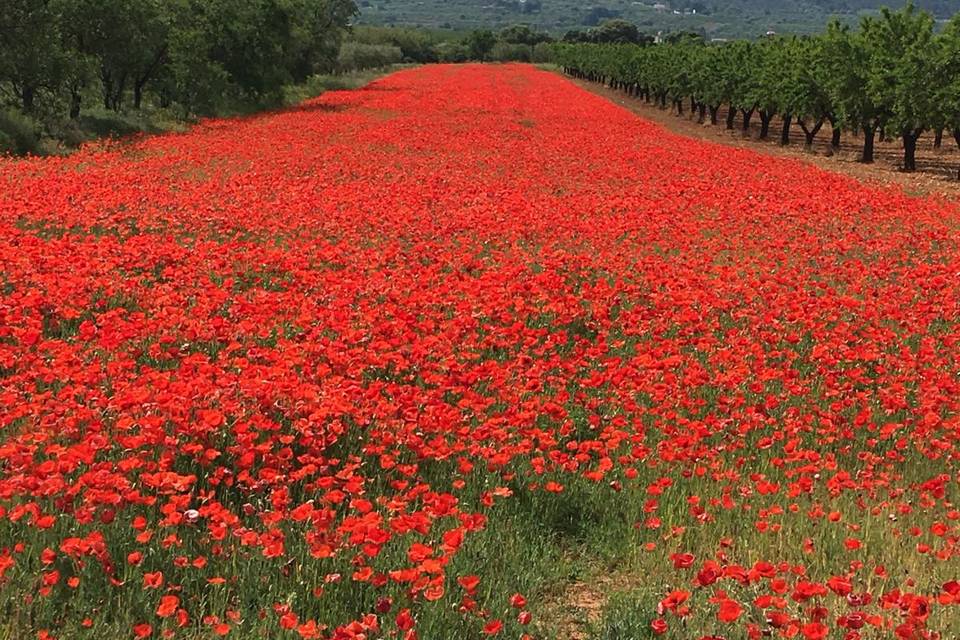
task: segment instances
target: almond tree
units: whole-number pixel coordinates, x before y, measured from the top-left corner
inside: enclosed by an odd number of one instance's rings
[[[771,120],[775,115],[787,111],[786,106],[785,94],[791,83],[789,79],[789,69],[792,53],[788,47],[788,40],[781,38],[774,38],[763,42],[758,45],[757,83],[752,86],[755,92],[753,100],[758,106],[758,111],[761,122],[760,140],[767,139]]]
[[[871,99],[886,116],[887,126],[900,134],[903,142],[903,169],[910,172],[916,169],[915,155],[918,138],[934,123],[938,86],[933,17],[928,13],[916,10],[911,2],[897,12],[882,8],[880,19],[864,19],[862,34],[869,52],[867,89]]]
[[[745,41],[735,41],[723,47],[730,51],[729,66],[726,72],[730,75],[731,85],[733,89],[730,99],[731,105],[731,111],[738,109],[742,116],[742,130],[748,133],[752,117],[758,106],[757,98],[760,82],[759,75],[760,51],[756,44]],[[728,125],[732,124],[728,117]]]
[[[817,38],[796,39],[792,48],[793,73],[785,76],[790,80],[787,96],[798,124],[805,134],[805,147],[810,150],[817,135],[826,121],[835,122],[833,102],[828,90],[827,67],[824,57],[824,49],[822,41]],[[834,133],[840,129],[834,124]]]
[[[834,20],[829,24],[826,32],[822,38],[823,58],[827,91],[839,121],[852,130],[863,132],[864,140],[860,161],[864,163],[872,163],[874,159],[874,143],[877,130],[884,124],[886,114],[876,102],[868,90],[871,74],[871,51],[862,32],[852,33],[848,26]]]
[[[938,45],[936,49],[938,54],[936,75],[938,79],[936,89],[934,116],[935,120],[934,125],[941,128],[949,128],[960,147],[960,13],[951,19],[938,39]]]
[[[699,122],[703,123],[706,119],[705,110],[709,112],[710,123],[714,125],[718,124],[718,112],[720,107],[728,98],[724,85],[720,80],[723,65],[722,52],[722,47],[715,45],[698,47],[688,60],[691,65],[691,84],[700,108]]]

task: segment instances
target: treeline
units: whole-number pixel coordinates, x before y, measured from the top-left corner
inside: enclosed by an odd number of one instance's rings
[[[344,36],[334,69],[338,73],[385,67],[396,64],[417,64],[483,62],[548,62],[552,60],[552,44],[556,41],[551,35],[524,24],[517,24],[495,31],[484,29],[468,31],[434,30],[410,27],[374,26],[360,25],[351,27]],[[619,33],[619,30],[604,26],[597,29],[602,34]],[[625,23],[636,32],[636,26]],[[621,21],[612,21],[614,27]]]
[[[492,61],[547,62],[551,54],[550,45],[554,40],[550,35],[533,29],[527,25],[514,25],[496,32],[484,29],[465,32],[433,31],[403,27],[383,27],[357,26],[352,29],[341,50],[339,68],[346,70],[401,62],[425,64],[436,63],[459,63],[475,61]]]
[[[344,30],[357,10],[353,0],[5,0],[0,15],[0,106],[14,107],[34,119],[60,115],[74,119],[93,102],[115,113],[127,107],[139,109],[148,101],[161,107],[174,106],[188,114],[214,114],[231,101],[271,102],[279,98],[285,85],[298,82],[319,71],[333,70]]]
[[[937,34],[933,17],[909,4],[899,11],[883,9],[878,16],[864,17],[856,30],[834,21],[820,37],[773,37],[754,42],[705,43],[701,38],[687,37],[671,43],[650,45],[622,44],[561,43],[554,45],[555,60],[569,74],[604,83],[683,114],[687,103],[701,121],[716,124],[721,105],[729,105],[726,127],[733,130],[737,117],[746,132],[755,116],[761,121],[761,138],[769,138],[772,118],[782,116],[781,144],[789,144],[793,125],[802,129],[808,147],[827,121],[833,126],[832,146],[839,148],[843,132],[863,133],[862,162],[873,162],[876,137],[900,138],[903,143],[903,169],[915,170],[917,141],[925,132],[934,131],[938,146],[945,130],[951,131],[960,146],[960,13]]]
[[[854,13],[873,10],[878,8],[878,0],[808,0],[809,3],[831,13]],[[956,10],[956,0],[918,0],[917,6],[938,16],[951,16]],[[772,12],[782,7],[782,0],[749,0],[758,9],[768,10]]]
[[[587,43],[602,44],[606,43],[652,45],[656,40],[653,36],[641,32],[636,25],[626,20],[620,19],[611,19],[601,22],[598,26],[584,30],[571,30],[566,32],[562,40],[571,43]],[[684,31],[668,36],[671,41],[681,39],[687,35]]]

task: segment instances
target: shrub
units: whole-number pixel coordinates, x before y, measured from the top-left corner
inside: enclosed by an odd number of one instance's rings
[[[397,46],[381,44],[368,44],[357,42],[344,42],[341,46],[336,67],[338,72],[343,73],[383,67],[393,64],[399,63],[404,59],[401,49]]]
[[[470,53],[467,47],[461,43],[445,42],[437,45],[436,48],[439,61],[447,63],[463,63],[470,59]]]
[[[351,41],[367,44],[384,44],[399,47],[402,53],[404,62],[423,63],[432,63],[438,61],[437,53],[434,45],[434,39],[430,34],[416,29],[400,27],[385,27],[359,26],[354,28],[351,34]]]
[[[503,62],[530,62],[532,55],[532,46],[524,44],[513,44],[501,41],[495,44],[491,51],[490,56],[492,60]]]
[[[24,155],[38,152],[39,147],[38,124],[28,116],[16,110],[0,110],[0,154]]]
[[[553,62],[553,49],[551,43],[541,42],[534,46],[532,52],[531,61],[537,63],[549,63]]]

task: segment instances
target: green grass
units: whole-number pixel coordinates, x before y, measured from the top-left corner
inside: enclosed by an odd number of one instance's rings
[[[528,597],[538,638],[557,638],[575,603],[564,602],[565,585],[617,576],[618,591],[603,594],[607,601],[601,621],[583,626],[594,640],[637,640],[648,637],[657,602],[672,588],[689,588],[694,613],[685,624],[699,634],[726,632],[714,616],[715,606],[706,601],[713,590],[692,588],[693,570],[676,571],[668,555],[681,551],[695,554],[699,562],[725,548],[730,561],[748,567],[758,560],[804,565],[812,580],[843,574],[852,558],[865,559],[868,569],[881,564],[901,572],[869,585],[875,594],[900,586],[904,574],[917,579],[917,592],[935,592],[943,582],[955,578],[953,565],[914,553],[915,538],[892,539],[888,510],[875,515],[858,507],[858,495],[831,496],[821,487],[793,500],[798,510],[767,518],[782,527],[779,533],[761,533],[754,525],[759,507],[786,504],[781,494],[751,499],[752,512],[744,512],[738,496],[736,509],[708,508],[713,521],[699,526],[690,516],[688,498],[696,495],[707,506],[723,498],[724,483],[705,478],[683,478],[679,467],[643,466],[637,479],[625,481],[622,491],[578,477],[549,475],[566,485],[562,494],[528,490],[529,470],[514,464],[515,479],[508,481],[484,471],[473,472],[457,495],[464,510],[479,509],[481,495],[499,485],[509,487],[514,496],[495,499],[485,530],[469,535],[447,568],[446,596],[437,602],[412,604],[402,588],[390,585],[380,590],[352,582],[349,558],[313,561],[295,531],[289,530],[287,556],[295,561],[289,573],[279,572],[277,562],[241,550],[210,560],[223,576],[235,576],[238,582],[214,588],[198,582],[187,572],[170,571],[176,555],[192,556],[190,532],[183,533],[183,546],[165,550],[152,543],[144,569],[121,566],[121,578],[131,585],[117,589],[106,584],[98,567],[82,572],[81,592],[43,598],[26,608],[22,604],[24,581],[43,572],[37,561],[40,549],[70,534],[54,529],[26,542],[30,548],[1,590],[3,620],[0,638],[13,640],[62,620],[58,638],[126,637],[133,623],[128,611],[151,611],[159,594],[140,590],[139,577],[145,569],[163,570],[189,594],[206,594],[195,605],[224,616],[228,609],[240,610],[244,622],[231,632],[230,638],[266,638],[277,629],[272,616],[261,622],[256,613],[265,603],[291,602],[303,617],[342,623],[372,610],[381,595],[394,598],[394,610],[413,605],[422,640],[465,640],[479,637],[483,621],[454,607],[462,592],[455,578],[476,573],[482,580],[476,597],[481,608],[505,621],[503,636],[515,638],[529,629],[518,624],[508,602],[513,592]],[[633,526],[644,521],[647,488],[665,476],[674,482],[659,498],[661,525],[655,532]],[[784,486],[790,481],[783,471],[769,464],[770,456],[746,452],[741,477],[760,472]],[[404,566],[407,538],[387,545],[372,565],[383,570]],[[439,491],[457,475],[450,465],[438,462],[422,469],[422,478]],[[930,627],[945,632],[960,633],[960,621],[939,608]],[[99,617],[91,629],[79,628],[84,603],[110,611],[111,618]],[[841,524],[806,516],[818,503],[843,514]],[[898,527],[929,527],[931,513],[901,514]],[[343,574],[343,581],[327,585],[322,599],[309,593],[331,573]],[[725,581],[722,586],[741,602],[749,602],[755,593]],[[920,481],[932,473],[918,459],[905,483]],[[863,540],[864,549],[854,554],[843,543],[851,535]],[[15,530],[6,520],[0,526],[0,539],[14,540]],[[107,539],[113,556],[121,559],[130,551]],[[740,453],[732,454],[719,468],[734,468]],[[812,538],[816,553],[806,554],[801,541]],[[208,629],[198,624],[194,638],[212,637]],[[841,606],[831,593],[826,606]],[[685,527],[682,534],[668,535],[674,527]],[[645,542],[656,542],[654,551],[644,550]],[[388,488],[370,486],[373,495]],[[847,525],[856,523],[861,528],[853,533]]]
[[[291,572],[284,576],[273,561],[241,551],[212,561],[224,576],[236,576],[237,583],[214,588],[191,581],[189,572],[168,574],[190,594],[205,593],[203,607],[208,611],[241,610],[244,622],[229,635],[233,638],[265,638],[277,628],[272,617],[260,623],[255,612],[266,603],[291,601],[302,616],[344,622],[372,610],[381,595],[394,598],[394,610],[413,605],[422,640],[464,640],[479,637],[482,621],[453,607],[462,592],[455,578],[476,573],[482,580],[476,596],[481,608],[505,621],[504,637],[515,637],[530,629],[519,625],[507,601],[517,591],[528,597],[538,638],[561,638],[559,628],[576,619],[574,603],[563,602],[565,585],[617,576],[618,591],[603,594],[607,601],[601,621],[583,626],[594,640],[635,640],[648,637],[657,602],[672,588],[691,589],[694,613],[685,625],[699,633],[724,633],[724,626],[714,618],[715,606],[706,601],[713,590],[691,587],[692,571],[676,571],[669,562],[671,552],[693,552],[700,562],[726,546],[730,561],[749,567],[758,559],[803,564],[814,581],[845,572],[849,559],[869,557],[866,567],[882,564],[915,577],[918,592],[933,591],[953,577],[953,566],[913,552],[914,539],[892,542],[887,511],[875,516],[860,510],[855,494],[833,498],[821,489],[795,500],[799,511],[768,519],[783,526],[779,534],[761,533],[754,527],[755,515],[736,509],[709,508],[714,520],[705,526],[691,523],[687,498],[696,494],[706,505],[723,497],[721,482],[682,478],[678,470],[647,466],[619,492],[607,485],[573,477],[559,477],[566,489],[559,494],[528,490],[520,479],[507,482],[485,472],[473,472],[458,495],[464,508],[478,507],[481,495],[503,482],[515,495],[497,499],[484,530],[469,535],[447,568],[446,596],[436,603],[412,603],[401,588],[373,589],[350,581],[349,559],[312,560],[293,531],[289,531],[287,557],[296,561]],[[127,611],[115,606],[112,621],[101,618],[91,630],[76,626],[84,612],[68,609],[86,601],[106,609],[105,593],[130,610],[150,611],[158,594],[139,589],[140,569],[120,568],[133,587],[118,589],[107,586],[97,568],[85,574],[81,588],[88,591],[43,599],[30,608],[17,603],[24,584],[15,576],[38,576],[42,569],[35,561],[45,542],[40,538],[27,541],[34,552],[23,555],[25,562],[0,591],[5,622],[0,627],[0,638],[18,639],[42,621],[69,620],[60,630],[59,638],[123,637],[135,619],[126,619]],[[675,481],[660,499],[661,528],[653,532],[633,526],[645,519],[646,488],[664,476]],[[404,566],[407,539],[386,546],[372,565],[385,569]],[[158,570],[172,566],[175,555],[190,555],[191,541],[187,533],[182,547],[164,551],[153,545],[149,565]],[[765,473],[774,483],[788,480],[763,457],[751,456],[742,473]],[[422,473],[434,488],[446,486],[457,473],[444,464],[435,463]],[[807,512],[817,503],[844,514],[841,525],[808,518]],[[960,622],[939,609],[930,627],[945,632],[960,632]],[[322,598],[312,598],[309,591],[329,573],[341,573],[343,581],[328,585]],[[929,523],[930,513],[901,516],[900,528]],[[870,585],[875,593],[900,586],[902,573]],[[725,581],[722,586],[743,603],[750,601],[752,592]],[[844,540],[852,534],[863,541],[865,549],[855,554],[845,549]],[[808,555],[799,543],[812,537],[817,552]],[[50,544],[68,534],[55,529],[49,532]],[[208,630],[198,625],[195,638],[211,637]],[[123,558],[129,549],[113,548],[115,558]],[[667,536],[673,527],[685,527],[682,535]],[[784,501],[776,494],[768,499],[770,507]],[[644,542],[657,542],[654,551],[644,551]],[[858,523],[860,531],[851,533],[846,524]],[[838,606],[832,594],[826,598],[829,606]],[[13,531],[8,529],[0,538],[12,539]],[[917,480],[926,475],[918,464]],[[755,509],[766,501],[750,500]]]
[[[360,88],[379,78],[404,68],[411,68],[417,65],[409,65],[401,64],[375,69],[371,69],[341,74],[329,74],[313,76],[304,84],[285,87],[284,92],[284,105],[291,106],[318,96],[327,91],[348,90]]]

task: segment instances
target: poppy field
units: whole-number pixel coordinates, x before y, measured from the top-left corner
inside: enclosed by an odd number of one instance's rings
[[[86,147],[70,157],[0,161],[0,638],[567,639],[946,639],[960,636],[960,215],[954,203],[871,186],[800,163],[675,136],[547,71],[524,65],[435,65],[398,72],[357,91],[334,92],[285,111],[238,119],[204,121],[189,132]],[[598,619],[570,621],[567,585],[616,575]]]

